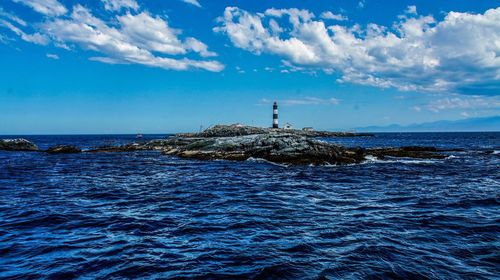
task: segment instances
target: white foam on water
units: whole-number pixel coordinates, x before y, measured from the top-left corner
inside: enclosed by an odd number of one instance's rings
[[[382,162],[382,160],[381,160],[376,157],[371,155],[367,155],[366,157],[365,155],[365,160],[371,162]]]
[[[247,161],[254,162],[258,162],[265,163],[277,166],[284,167],[289,167],[289,165],[277,163],[263,159],[264,158],[255,158],[251,157],[247,159]]]
[[[438,160],[431,160],[427,159],[427,160],[424,159],[420,160],[416,159],[412,159],[410,160],[397,160],[395,161],[400,163],[407,164],[423,164],[423,163],[427,164],[434,163],[438,162]]]
[[[370,155],[366,155],[368,156],[365,156],[365,164],[368,163],[392,163],[413,164],[425,164],[434,163],[438,162],[438,160],[432,159],[410,159],[406,158],[398,159],[391,158],[382,160]]]

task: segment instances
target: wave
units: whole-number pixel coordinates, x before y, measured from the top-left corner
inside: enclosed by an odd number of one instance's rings
[[[252,162],[256,162],[265,163],[281,167],[288,167],[290,166],[286,164],[282,164],[270,161],[267,160],[262,158],[257,158],[251,157],[247,159],[247,161]]]
[[[380,159],[376,157],[369,155],[365,157],[365,164],[368,163],[392,163],[413,164],[432,164],[438,162],[439,162],[439,160],[433,159],[413,159],[405,158],[397,159],[393,158],[385,159]]]

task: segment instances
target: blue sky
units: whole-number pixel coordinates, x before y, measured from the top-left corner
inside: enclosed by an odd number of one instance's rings
[[[348,129],[372,125],[405,124],[500,115],[500,6],[498,1],[390,1],[370,0],[302,1],[116,0],[4,0],[0,4],[0,134],[127,133],[157,133],[191,131],[217,123],[242,123],[263,126],[271,126],[272,100],[280,103],[280,123],[289,122],[297,127],[312,126],[318,129]]]

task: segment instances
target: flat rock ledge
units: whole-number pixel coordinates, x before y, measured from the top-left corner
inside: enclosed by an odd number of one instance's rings
[[[13,151],[37,151],[39,150],[37,146],[33,143],[25,139],[21,138],[18,138],[14,139],[0,139],[0,150]]]

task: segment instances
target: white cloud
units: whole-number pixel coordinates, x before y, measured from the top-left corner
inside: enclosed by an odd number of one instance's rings
[[[14,15],[5,11],[4,11],[2,7],[0,7],[0,18],[5,18],[5,19],[15,23],[24,27],[28,26],[27,25],[25,21]]]
[[[336,105],[340,104],[340,100],[335,98],[330,98],[326,99],[315,97],[303,97],[301,98],[294,98],[288,99],[278,100],[278,104],[288,106],[307,105]],[[272,101],[266,98],[260,100],[259,104],[268,104],[272,103]]]
[[[223,16],[218,19],[219,25],[213,31],[227,34],[234,46],[250,51],[257,55],[264,53],[277,55],[291,64],[306,69],[317,69],[330,73],[335,72],[341,74],[339,81],[374,86],[384,88],[393,87],[405,91],[469,93],[467,94],[498,94],[500,90],[500,20],[500,8],[487,10],[484,14],[477,14],[450,12],[442,21],[438,21],[431,16],[419,16],[407,13],[390,27],[370,23],[364,28],[357,24],[352,26],[328,25],[323,21],[315,19],[315,15],[307,10],[289,9],[269,9],[261,13],[251,13],[236,7],[226,7]],[[272,23],[273,18],[284,18],[289,20],[287,26],[279,26],[281,32],[276,32],[276,24]],[[408,10],[416,12],[416,7]]]
[[[203,57],[210,57],[217,56],[217,54],[208,50],[208,46],[195,38],[190,37],[185,40],[184,45],[184,46],[187,50],[191,50],[198,53]]]
[[[201,8],[202,7],[198,0],[181,0],[181,1]]]
[[[461,109],[459,110],[470,109],[476,110],[483,109],[491,109],[500,110],[500,98],[497,96],[488,97],[482,96],[469,96],[465,97],[452,97],[439,99],[431,102],[425,105],[426,109],[433,112],[439,112],[444,110]]]
[[[119,23],[120,23],[121,29],[119,30],[120,36],[114,36],[132,42],[141,49],[145,49],[161,53],[174,55],[187,53],[177,35],[181,33],[179,30],[173,29],[168,26],[168,23],[159,17],[152,17],[148,12],[142,12],[142,13],[135,15],[128,13],[125,15],[116,17]],[[102,26],[100,29],[109,31],[112,29],[106,26]]]
[[[58,60],[59,60],[59,56],[56,54],[46,54],[46,57],[51,59]]]
[[[56,18],[47,21],[40,25],[41,30],[52,38],[55,43],[60,46],[77,45],[84,49],[98,54],[90,60],[114,64],[139,64],[167,69],[182,70],[197,68],[212,71],[221,71],[224,67],[220,62],[211,60],[199,60],[176,57],[193,51],[203,57],[212,56],[216,54],[207,50],[206,45],[191,37],[183,41],[179,38],[181,31],[170,27],[165,20],[157,16],[153,16],[146,12],[135,14],[128,13],[116,17],[115,25],[111,25],[92,15],[88,9],[80,5],[76,5],[68,18]],[[167,55],[175,57],[165,57]]]
[[[8,38],[1,34],[0,35],[0,43],[6,43],[10,40]]]
[[[22,30],[11,23],[1,18],[0,19],[0,26],[2,26],[10,30],[17,35],[23,40],[27,42],[33,43],[35,44],[44,45],[48,44],[48,38],[44,34],[36,33],[30,34],[26,33]]]
[[[235,68],[238,73],[243,74],[247,72],[241,68],[242,67],[236,66]]]
[[[279,25],[277,21],[273,19],[270,19],[269,24],[271,30],[273,34],[278,34],[282,32],[283,32],[283,30]]]
[[[323,12],[320,16],[322,19],[333,20],[340,21],[344,21],[348,20],[348,17],[344,15],[340,14],[335,14],[330,11],[325,11],[327,12]]]
[[[47,16],[58,16],[63,15],[67,13],[67,9],[60,3],[56,0],[13,0],[14,2],[23,4],[30,7],[37,12],[43,14]]]
[[[61,17],[67,13],[67,9],[56,0],[12,0],[26,5],[43,14],[49,16],[42,22],[29,25],[38,32],[29,34],[12,24],[27,25],[24,21],[5,12],[0,7],[0,27],[6,27],[26,41],[38,44],[48,44],[51,38],[53,45],[68,50],[78,47],[93,52],[94,56],[90,60],[113,64],[138,64],[166,69],[178,70],[199,69],[217,72],[222,71],[224,65],[215,60],[207,60],[203,58],[218,56],[215,52],[210,51],[207,45],[195,38],[182,36],[182,31],[170,27],[166,19],[152,15],[148,12],[135,13],[140,7],[135,0],[102,0],[105,10],[118,11],[125,9],[125,13],[113,16],[105,21],[94,16],[90,10],[79,4],[75,5],[71,14]],[[193,58],[193,54],[202,58]],[[2,35],[2,41],[7,40]],[[46,56],[50,58],[56,57]]]
[[[412,6],[408,6],[406,12],[408,14],[415,14],[416,16],[417,12],[417,7],[414,5],[410,5]]]
[[[111,11],[119,11],[123,9],[127,9],[136,10],[140,7],[139,6],[135,0],[101,0],[104,4],[105,9]]]
[[[49,40],[45,35],[36,32],[31,34],[25,32],[20,28],[26,28],[27,24],[24,20],[12,14],[5,11],[0,6],[0,26],[8,29],[12,32],[18,36],[23,40],[35,44],[44,45],[48,44]],[[2,36],[1,42],[6,43],[8,38]]]

